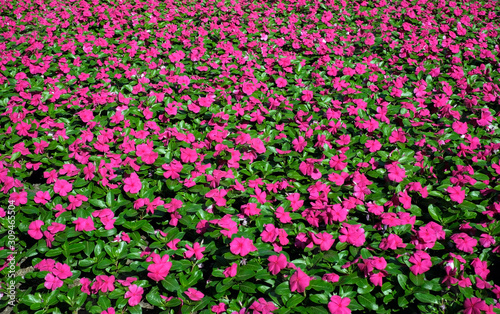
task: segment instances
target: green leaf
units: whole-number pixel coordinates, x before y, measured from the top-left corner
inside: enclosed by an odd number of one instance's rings
[[[365,295],[358,295],[357,299],[360,304],[365,308],[370,310],[375,311],[378,309],[378,305],[377,305],[375,297],[371,295],[367,294]]]
[[[275,290],[276,294],[281,295],[288,295],[292,292],[291,291],[289,287],[289,283],[290,282],[286,281],[278,285]]]
[[[458,208],[469,211],[472,211],[476,209],[477,205],[469,201],[465,200],[460,205],[459,203]]]
[[[324,291],[329,293],[333,291],[333,285],[330,283],[320,279],[318,280],[311,280],[310,283],[309,288],[313,289],[317,291]]]
[[[95,206],[101,208],[106,208],[106,205],[104,201],[97,199],[90,199],[89,202],[90,203]]]
[[[424,282],[424,274],[420,274],[416,276],[411,272],[410,271],[409,277],[412,282],[417,286],[421,286]]]
[[[147,301],[151,304],[151,305],[160,307],[163,304],[162,299],[158,291],[158,287],[154,286],[151,290],[146,296]]]
[[[436,221],[441,222],[442,218],[442,214],[441,210],[437,207],[434,207],[431,203],[428,207],[429,214],[430,214],[432,218]]]
[[[439,298],[431,294],[425,293],[415,293],[415,297],[420,301],[426,303],[438,304],[439,302]]]
[[[256,286],[254,283],[250,282],[243,282],[239,284],[239,287],[242,292],[249,293],[255,293],[256,291]]]
[[[165,278],[166,279],[161,281],[163,286],[167,291],[174,292],[180,290],[180,286],[178,282],[173,274],[171,274]]]
[[[287,301],[286,306],[290,308],[293,308],[300,304],[305,298],[305,296],[300,294],[295,294]]]

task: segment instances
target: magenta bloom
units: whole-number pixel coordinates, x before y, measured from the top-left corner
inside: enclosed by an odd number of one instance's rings
[[[342,242],[346,242],[358,247],[362,246],[365,242],[365,238],[364,231],[360,224],[356,225],[343,224],[343,228],[340,229],[340,233],[343,234],[339,236],[339,241]]]
[[[193,244],[193,247],[192,247],[187,244],[185,246],[187,250],[188,251],[184,252],[184,257],[186,258],[190,258],[194,255],[195,256],[197,260],[199,260],[203,258],[203,253],[201,252],[205,251],[206,248],[205,247],[201,247],[200,244],[196,242],[196,243]]]
[[[275,81],[277,86],[280,88],[282,88],[286,86],[288,82],[287,81],[287,80],[281,77],[280,77]]]
[[[47,289],[51,290],[55,290],[58,288],[63,286],[63,281],[58,278],[51,273],[48,273],[45,277],[45,281],[44,285]]]
[[[131,174],[129,178],[124,179],[124,183],[125,183],[124,187],[124,191],[127,192],[134,194],[138,193],[141,189],[142,188],[142,184],[137,174],[135,172]]]
[[[337,295],[333,295],[335,296],[332,296],[329,303],[328,304],[328,308],[331,314],[351,314],[351,310],[347,307],[350,303],[350,298],[346,297],[347,298],[343,298]]]
[[[233,263],[230,267],[226,268],[223,273],[226,278],[232,277],[236,276],[237,272],[237,264],[235,263]]]
[[[129,290],[125,293],[124,297],[125,299],[129,299],[128,304],[133,307],[134,306],[140,303],[144,290],[143,288],[136,285],[137,284],[134,284],[130,285]]]
[[[309,286],[311,279],[308,275],[299,268],[298,268],[290,278],[290,289],[292,292],[296,291],[299,293],[303,293],[308,286]]]
[[[90,216],[86,218],[81,218],[81,217],[74,221],[73,222],[75,225],[76,223],[75,231],[89,231],[96,230],[91,216]]]
[[[465,300],[464,305],[464,314],[480,314],[482,310],[483,311],[487,311],[488,310],[488,306],[486,304],[483,300],[479,298],[473,297],[474,298],[467,299]]]
[[[41,226],[44,225],[44,222],[40,220],[37,220],[30,223],[28,233],[31,237],[37,240],[41,239],[43,236],[43,234],[41,230]]]
[[[455,243],[458,249],[467,253],[473,253],[474,249],[474,248],[478,243],[478,241],[465,233],[457,233],[459,234],[454,234],[450,237]]]
[[[69,265],[60,263],[57,263],[54,267],[53,271],[52,271],[54,275],[55,275],[60,279],[64,279],[68,278],[72,276],[72,273]]]
[[[57,180],[55,183],[54,188],[54,192],[64,197],[65,196],[70,192],[72,191],[72,184],[65,180]]]
[[[415,264],[414,265],[410,267],[410,270],[416,275],[422,274],[428,271],[432,266],[431,258],[429,254],[423,251],[418,251],[410,257],[409,262],[413,264]]]
[[[278,256],[273,255],[268,258],[269,264],[269,271],[274,275],[278,274],[282,269],[286,268],[287,264],[288,264],[286,256],[283,254],[281,254]]]
[[[191,163],[195,162],[198,158],[198,154],[196,151],[196,150],[188,148],[180,148],[181,156],[181,161],[184,163]]]
[[[189,288],[185,293],[192,301],[200,301],[204,296],[205,295],[201,292],[193,288]]]
[[[242,237],[233,239],[230,245],[230,252],[236,255],[245,256],[249,253],[255,251],[257,251],[257,249],[254,245],[252,240],[247,238]]]
[[[450,193],[450,197],[452,201],[458,202],[459,204],[463,203],[463,202],[465,198],[465,191],[460,188],[461,187],[456,186],[452,187],[453,186],[449,186],[447,189],[447,192]]]

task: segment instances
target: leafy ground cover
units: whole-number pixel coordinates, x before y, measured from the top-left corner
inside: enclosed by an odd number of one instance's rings
[[[357,312],[498,313],[500,293],[500,242],[499,81],[499,7],[497,1],[232,1],[13,1],[5,0],[0,5],[0,129],[1,233],[18,236],[0,238],[2,307],[14,313],[344,313]],[[17,301],[8,305],[13,285]]]

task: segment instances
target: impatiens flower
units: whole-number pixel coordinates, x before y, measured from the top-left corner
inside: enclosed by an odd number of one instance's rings
[[[219,303],[218,305],[213,305],[211,309],[213,313],[219,314],[227,310],[227,305],[223,303]]]
[[[188,251],[184,252],[184,257],[186,258],[190,258],[194,255],[195,256],[197,260],[199,260],[203,258],[203,256],[202,252],[205,251],[206,248],[205,247],[201,247],[199,243],[196,242],[192,247],[187,244],[185,246],[187,250]]]
[[[154,280],[158,282],[165,279],[168,274],[172,265],[172,262],[168,261],[169,257],[169,255],[165,255],[162,257],[157,256],[159,255],[155,255],[153,258],[153,264],[150,264],[147,269],[149,271],[148,276],[149,277]]]
[[[416,275],[422,274],[426,272],[432,267],[432,263],[431,258],[429,254],[423,251],[418,251],[409,258],[409,262],[413,264],[415,264],[409,268],[415,276]]]
[[[280,88],[282,88],[286,86],[288,82],[287,81],[287,80],[281,77],[277,78],[275,82],[276,82],[276,85]]]
[[[237,272],[237,264],[235,263],[233,263],[230,267],[226,268],[223,273],[226,278],[228,278],[236,276]]]
[[[465,190],[462,190],[461,187],[457,186],[449,186],[447,189],[447,191],[450,195],[451,200],[459,203],[459,204],[463,203],[463,202],[465,198]]]
[[[337,295],[333,295],[330,299],[330,301],[328,304],[328,308],[331,314],[349,314],[352,312],[351,311],[348,307],[351,301],[348,297],[343,298]]]
[[[256,251],[257,251],[257,249],[253,243],[254,242],[250,239],[242,237],[238,238],[234,238],[230,244],[230,252],[236,255],[245,256],[251,252]]]
[[[137,174],[134,172],[128,178],[124,179],[124,183],[125,183],[124,187],[124,191],[127,192],[134,194],[138,193],[141,189],[142,188],[142,184]]]
[[[44,286],[48,289],[53,291],[57,289],[58,288],[63,286],[63,281],[58,278],[51,273],[48,273],[45,277],[45,281]]]
[[[125,293],[124,297],[125,299],[129,299],[128,304],[133,307],[134,306],[140,303],[144,290],[143,288],[136,285],[137,284],[134,284],[130,285],[129,290]]]
[[[75,227],[75,231],[91,231],[96,230],[94,224],[93,219],[92,221],[92,216],[88,216],[90,217],[84,218],[81,217],[74,221],[72,222],[76,225]]]
[[[339,237],[339,241],[342,242],[346,242],[358,247],[362,246],[365,242],[365,238],[364,231],[360,224],[356,225],[352,225],[344,223],[342,228],[340,230],[341,235]]]
[[[478,243],[478,241],[465,233],[460,233],[456,234],[451,235],[451,241],[452,239],[455,243],[458,249],[467,253],[473,253],[474,249],[474,248]]]
[[[34,199],[34,201],[35,203],[45,205],[48,201],[52,200],[48,191],[38,191],[35,196]]]
[[[72,276],[72,273],[69,265],[60,263],[56,263],[52,271],[54,275],[55,275],[60,279],[64,279],[68,278]]]
[[[200,301],[204,296],[205,295],[201,292],[193,288],[189,288],[185,293],[192,301]]]
[[[323,274],[322,280],[333,283],[338,282],[340,278],[339,275],[338,275],[334,273],[329,273],[324,275]]]
[[[180,148],[181,155],[181,159],[183,163],[194,163],[198,158],[198,154],[195,150],[188,148]]]
[[[248,95],[252,95],[257,89],[257,87],[253,84],[248,82],[244,82],[242,88],[243,92]]]
[[[481,314],[481,311],[487,311],[488,307],[485,302],[481,299],[476,297],[471,298],[465,299],[464,304],[464,314]]]
[[[41,239],[43,236],[43,234],[41,230],[41,226],[44,225],[44,222],[40,220],[36,220],[32,222],[31,222],[29,226],[28,234],[33,238],[37,240]]]
[[[303,293],[308,286],[309,286],[311,279],[308,275],[299,268],[298,268],[290,278],[290,288],[291,292],[297,291],[299,293]]]
[[[115,276],[98,275],[96,278],[96,282],[93,284],[92,289],[94,291],[100,291],[104,293],[108,292],[109,291],[114,291],[115,287],[114,284],[115,280]]]
[[[282,269],[286,268],[288,262],[286,256],[283,254],[281,254],[278,256],[273,255],[268,258],[269,264],[269,271],[274,275],[278,274]]]
[[[266,152],[266,148],[262,140],[258,138],[253,138],[251,141],[251,147],[259,154],[263,154]]]
[[[64,197],[65,196],[70,192],[71,192],[73,188],[72,184],[65,180],[57,180],[54,185],[54,192]]]

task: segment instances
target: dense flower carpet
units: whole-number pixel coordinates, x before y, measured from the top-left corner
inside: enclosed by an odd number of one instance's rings
[[[6,313],[169,313],[263,313],[462,313],[467,314],[500,313],[500,129],[499,5],[497,1],[392,0],[358,1],[331,0],[227,1],[53,0],[0,0],[0,309]]]

